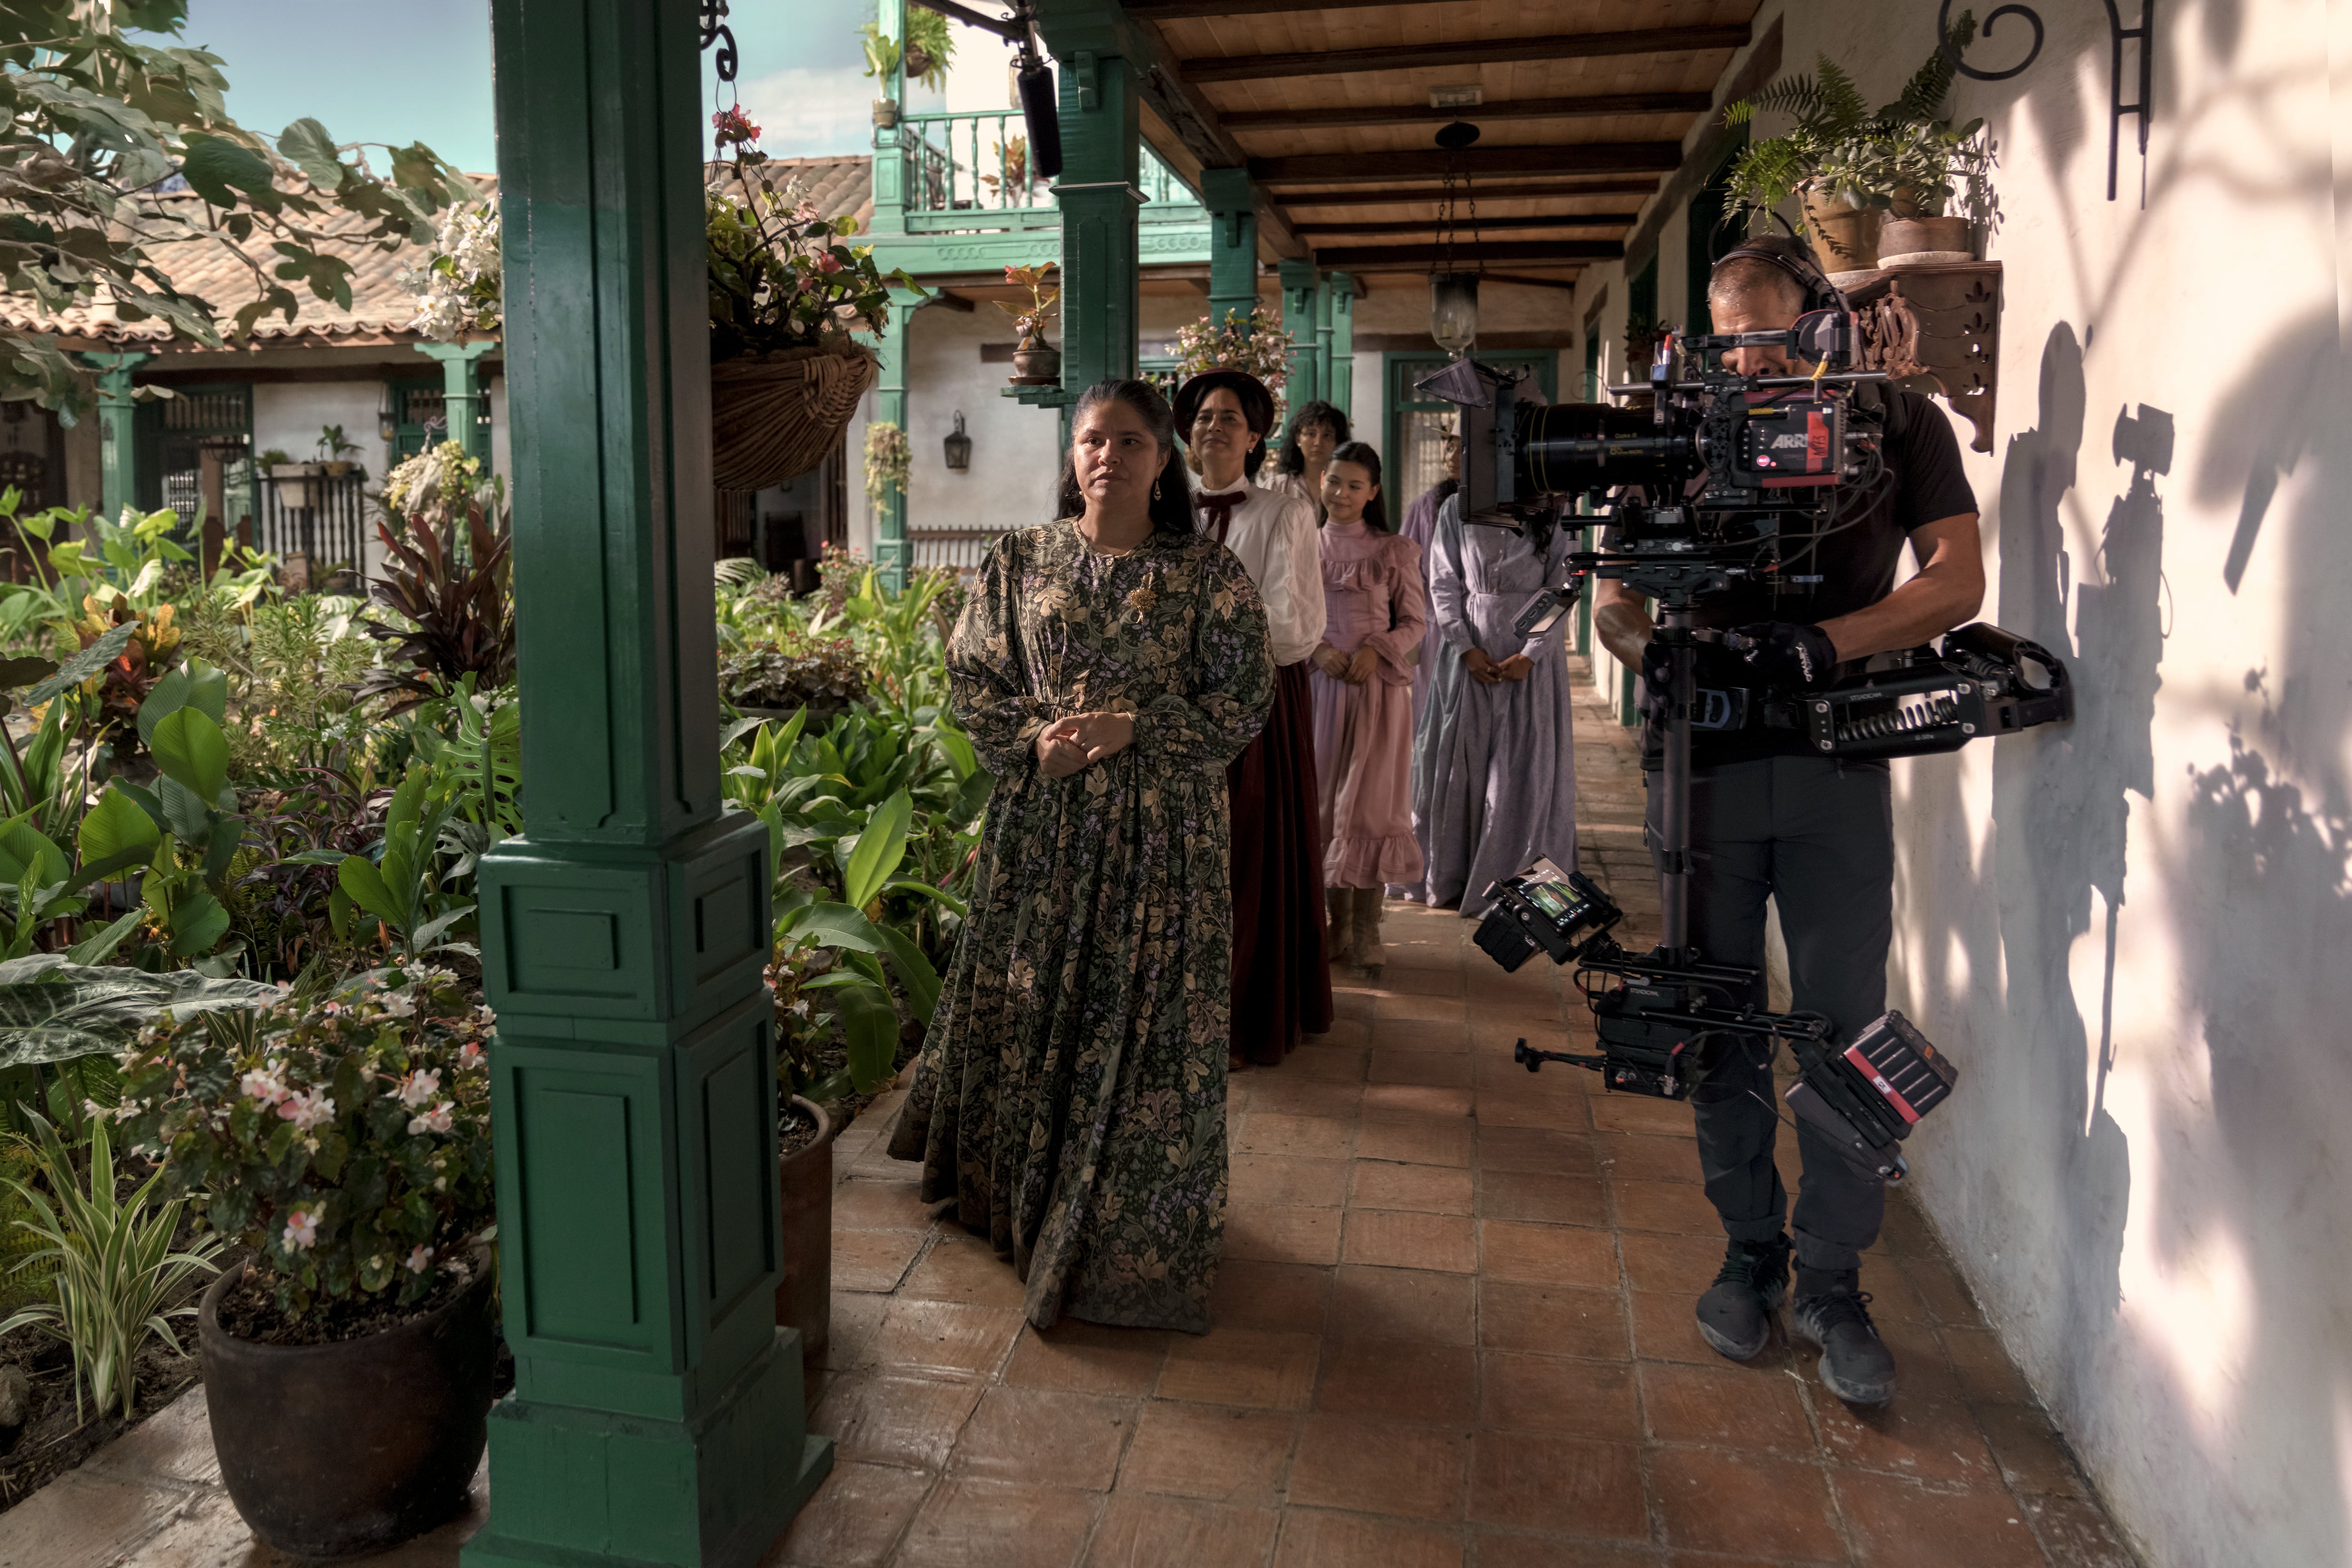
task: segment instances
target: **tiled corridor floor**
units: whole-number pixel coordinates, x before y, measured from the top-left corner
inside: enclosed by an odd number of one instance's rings
[[[1202,1338],[1067,1325],[1044,1335],[1024,1328],[1011,1268],[919,1204],[912,1171],[880,1150],[892,1105],[877,1104],[838,1143],[833,1343],[812,1384],[815,1425],[839,1444],[835,1471],[769,1562],[825,1568],[1750,1568],[1790,1563],[1901,1568],[2132,1568],[2073,1463],[1908,1200],[1898,1195],[1864,1280],[1901,1365],[1902,1391],[1886,1413],[1858,1417],[1824,1394],[1806,1357],[1778,1342],[1750,1364],[1724,1363],[1696,1338],[1690,1308],[1721,1258],[1718,1227],[1699,1190],[1686,1109],[1598,1092],[1594,1076],[1556,1067],[1532,1078],[1508,1059],[1517,1037],[1556,1047],[1584,1037],[1559,971],[1494,969],[1456,917],[1391,905],[1387,983],[1342,987],[1339,1026],[1278,1068],[1237,1074],[1232,1088],[1233,1198],[1213,1331]],[[198,1392],[0,1521],[0,1568],[272,1568],[219,1491]],[[1595,702],[1580,718],[1585,867],[1610,879],[1639,930],[1655,916],[1626,736]],[[482,1513],[473,1515],[379,1562],[447,1568]]]

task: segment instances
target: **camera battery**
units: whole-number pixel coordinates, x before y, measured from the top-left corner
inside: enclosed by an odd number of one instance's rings
[[[1891,1009],[1866,1026],[1843,1052],[1846,1062],[1864,1077],[1900,1120],[1904,1131],[1950,1096],[1957,1082],[1957,1068],[1898,1011]]]

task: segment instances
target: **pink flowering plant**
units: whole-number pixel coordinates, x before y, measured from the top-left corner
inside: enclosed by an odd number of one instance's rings
[[[116,1114],[138,1152],[161,1160],[171,1193],[188,1195],[208,1226],[247,1248],[282,1312],[299,1320],[342,1301],[420,1301],[450,1276],[467,1277],[468,1244],[486,1237],[495,1215],[487,1049],[494,1021],[488,1009],[472,1003],[448,970],[420,966],[372,973],[324,996],[296,990],[259,1010],[162,1017],[122,1058],[123,1097]]]

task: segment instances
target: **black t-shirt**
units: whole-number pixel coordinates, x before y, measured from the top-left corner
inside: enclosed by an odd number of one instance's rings
[[[1699,626],[1726,629],[1759,621],[1786,621],[1815,625],[1869,606],[1891,593],[1905,543],[1915,529],[1978,510],[1948,416],[1930,398],[1904,389],[1882,386],[1875,390],[1887,403],[1885,472],[1866,498],[1858,496],[1843,512],[1822,522],[1816,536],[1782,534],[1780,568],[1769,577],[1699,601],[1694,618]],[[1793,732],[1751,729],[1734,734],[1694,732],[1694,764],[1705,766],[1805,750]],[[1655,724],[1645,726],[1645,759],[1654,766],[1662,742]]]

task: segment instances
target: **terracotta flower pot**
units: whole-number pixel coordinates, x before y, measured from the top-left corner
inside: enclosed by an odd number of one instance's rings
[[[1834,273],[1873,269],[1878,265],[1880,214],[1874,208],[1850,208],[1835,197],[1806,192],[1802,198],[1806,226],[1818,257],[1825,271]]]
[[[800,1331],[803,1360],[812,1362],[822,1354],[829,1340],[831,1279],[830,1230],[834,1184],[833,1144],[841,1129],[824,1108],[796,1095],[792,1105],[817,1121],[816,1139],[780,1161],[782,1278],[775,1294],[776,1325]]]
[[[1888,218],[1878,230],[1879,264],[1883,267],[1910,263],[1966,261],[1974,259],[1969,219],[1954,216],[1912,218]]]
[[[429,1531],[460,1512],[485,1447],[496,1341],[489,1254],[477,1252],[474,1280],[455,1300],[394,1328],[347,1341],[320,1345],[271,1345],[236,1338],[220,1325],[219,1306],[245,1272],[244,1265],[224,1272],[206,1291],[200,1307],[198,1341],[212,1434],[223,1480],[239,1514],[262,1542],[290,1556],[318,1561],[377,1551]]]

